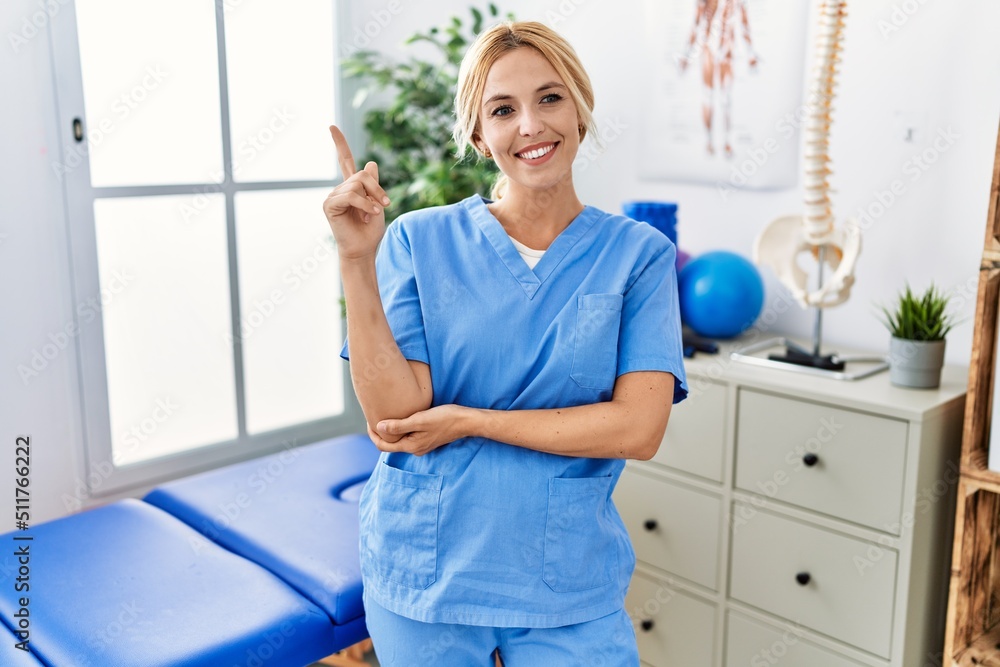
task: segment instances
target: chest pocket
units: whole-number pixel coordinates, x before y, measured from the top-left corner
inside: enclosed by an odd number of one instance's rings
[[[607,390],[613,386],[617,367],[618,343],[623,297],[619,294],[590,294],[578,296],[574,351],[571,372],[571,377],[580,387],[592,389]]]

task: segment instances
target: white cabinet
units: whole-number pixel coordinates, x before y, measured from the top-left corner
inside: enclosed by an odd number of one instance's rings
[[[625,470],[616,490],[615,502],[624,520],[637,553],[641,552],[650,564],[711,589],[717,589],[719,542],[719,524],[722,514],[721,497],[681,484],[665,483],[638,470]]]
[[[721,483],[723,477],[723,459],[725,447],[725,421],[720,417],[726,413],[726,385],[705,380],[697,389],[691,392],[688,399],[674,407],[670,419],[670,426],[652,462]]]
[[[859,663],[813,644],[802,638],[797,627],[792,624],[773,625],[757,622],[733,612],[728,615],[728,627],[726,641],[726,656],[725,667],[762,667],[776,665],[803,667],[858,667]]]
[[[760,494],[877,529],[892,532],[900,518],[906,454],[907,422],[838,408],[829,404],[813,403],[740,388],[737,422],[736,485],[739,489]]]
[[[733,528],[730,597],[859,647],[881,657],[889,658],[897,564],[896,550],[881,546],[880,559],[863,569],[857,565],[867,559],[869,543],[762,509],[748,520]]]
[[[674,408],[660,452],[648,462],[629,462],[614,497],[632,539],[638,561],[627,603],[635,624],[642,662],[652,667],[858,667],[922,667],[941,650],[948,578],[948,561],[967,370],[948,366],[937,390],[909,390],[890,386],[886,373],[851,383],[732,363],[724,350],[717,356],[700,355],[687,363],[691,396]]]
[[[713,664],[715,647],[715,609],[713,605],[697,597],[667,586],[656,578],[637,573],[634,577],[626,599],[626,608],[637,623],[637,643],[643,663],[655,665],[688,666]]]

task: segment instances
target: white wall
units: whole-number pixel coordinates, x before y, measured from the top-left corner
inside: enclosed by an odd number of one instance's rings
[[[868,231],[852,301],[826,315],[828,341],[880,351],[886,347],[886,334],[874,316],[874,303],[889,298],[905,279],[922,286],[932,279],[946,287],[966,286],[963,310],[970,319],[950,336],[948,355],[951,362],[967,363],[970,354],[972,307],[1000,109],[1000,43],[992,36],[1000,22],[1000,4],[984,0],[962,4],[907,0],[920,8],[900,30],[883,39],[876,22],[891,16],[893,2],[868,0],[852,4],[833,140],[838,217],[870,203],[874,192],[907,177],[902,165],[930,142],[938,128],[952,128],[960,138]],[[19,35],[41,5],[32,0],[9,0],[0,5],[0,97],[0,285],[0,444],[7,452],[0,459],[0,497],[13,498],[13,449],[17,434],[31,434],[33,519],[42,521],[68,512],[62,496],[72,496],[90,471],[84,458],[75,340],[70,336],[37,377],[23,382],[16,369],[48,344],[59,345],[61,332],[74,322],[64,201],[50,162],[59,152],[49,40],[44,29],[15,48],[9,35]],[[798,191],[737,193],[723,203],[712,187],[638,181],[633,162],[644,141],[638,129],[644,79],[636,26],[642,19],[642,0],[509,0],[500,8],[552,24],[573,42],[591,73],[598,95],[597,120],[622,122],[627,129],[607,147],[607,153],[578,178],[578,189],[587,203],[617,211],[624,200],[645,198],[680,202],[680,244],[693,254],[723,247],[747,254],[760,227],[780,214],[800,212]],[[347,34],[382,18],[371,46],[393,52],[413,30],[442,22],[447,16],[466,12],[468,0],[358,0]],[[922,120],[915,145],[901,141],[894,116],[898,110]],[[777,326],[793,334],[808,335],[809,323],[803,312],[784,315]],[[0,520],[0,532],[12,527],[11,518]]]
[[[886,353],[889,336],[877,317],[877,304],[888,302],[907,280],[918,289],[934,283],[958,291],[954,306],[967,320],[949,336],[947,359],[949,363],[969,363],[976,287],[1000,113],[1000,44],[995,35],[1000,22],[1000,3],[984,0],[955,3],[930,0],[857,0],[849,2],[844,55],[831,137],[837,221],[874,202],[898,178],[906,190],[865,232],[856,283],[849,302],[824,314],[825,340],[830,344]],[[496,4],[520,18],[544,21],[565,35],[580,54],[596,88],[598,125],[613,121],[627,128],[607,146],[606,153],[577,177],[577,188],[584,202],[617,212],[626,200],[655,199],[679,202],[679,246],[694,254],[724,248],[749,256],[755,236],[770,221],[781,215],[802,213],[799,190],[737,192],[723,201],[715,187],[639,180],[634,162],[644,143],[640,124],[645,85],[640,26],[643,19],[643,0],[506,0]],[[399,45],[407,35],[452,15],[467,15],[468,0],[363,0],[354,14],[354,24],[362,26],[384,16],[397,1],[402,10],[375,37],[371,46],[395,54],[406,53]],[[914,182],[907,161],[930,147],[938,131],[950,128],[959,138]],[[780,316],[773,329],[810,338],[813,317],[796,307]],[[898,113],[917,125],[914,143],[904,142]],[[769,301],[784,289],[766,274]],[[898,30],[883,31],[879,21],[891,25],[894,17],[901,23]]]

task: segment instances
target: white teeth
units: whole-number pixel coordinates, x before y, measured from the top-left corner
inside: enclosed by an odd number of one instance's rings
[[[527,159],[536,159],[543,156],[547,154],[552,151],[556,145],[552,144],[544,148],[534,150],[524,153],[519,153],[518,156]]]

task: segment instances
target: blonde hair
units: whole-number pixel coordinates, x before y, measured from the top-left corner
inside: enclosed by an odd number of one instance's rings
[[[455,101],[455,123],[453,133],[460,158],[464,157],[470,147],[481,156],[483,155],[476,141],[481,131],[479,112],[489,70],[503,55],[520,48],[533,48],[550,63],[566,86],[578,112],[581,142],[589,131],[597,133],[592,113],[594,106],[594,92],[588,75],[572,46],[562,37],[550,28],[540,22],[513,22],[507,21],[496,25],[482,32],[466,53],[460,66]],[[508,178],[502,172],[491,192],[492,199],[502,198],[508,186]]]

